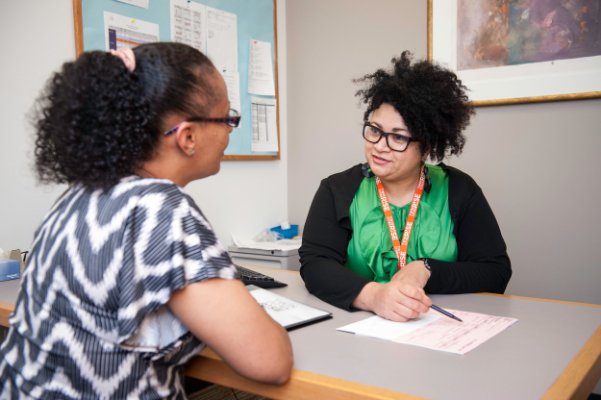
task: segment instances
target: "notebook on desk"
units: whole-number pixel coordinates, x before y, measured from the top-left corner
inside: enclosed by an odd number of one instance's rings
[[[311,307],[304,304],[300,303],[253,285],[246,286],[250,293],[272,318],[282,326],[287,329],[314,322],[331,317],[332,313]]]

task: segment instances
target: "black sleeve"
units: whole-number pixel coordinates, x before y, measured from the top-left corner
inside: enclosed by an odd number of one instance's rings
[[[324,180],[318,189],[314,198],[304,227],[302,245],[299,250],[301,265],[300,273],[309,292],[326,302],[342,309],[349,310],[352,302],[358,295],[365,285],[372,281],[350,270],[345,266],[348,244],[352,235],[352,230],[348,216],[339,224],[336,208],[336,202],[328,182]]]
[[[506,246],[493,213],[481,189],[468,177],[470,190],[461,189],[461,193],[468,193],[461,205],[453,206],[451,197],[452,193],[449,187],[449,200],[452,218],[454,222],[454,233],[457,241],[458,251],[458,262],[448,262],[431,259],[430,263],[432,274],[425,288],[426,292],[434,294],[468,293],[481,292],[504,293],[512,273],[510,261],[506,250]]]

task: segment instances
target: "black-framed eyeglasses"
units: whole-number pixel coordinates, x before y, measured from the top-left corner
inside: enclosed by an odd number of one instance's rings
[[[224,123],[234,128],[238,127],[241,119],[239,112],[231,108],[227,117],[223,118],[209,118],[197,117],[189,118],[181,122],[174,127],[164,132],[165,136],[172,134],[177,131],[180,125],[185,122],[207,122]]]
[[[395,133],[387,133],[376,127],[366,122],[363,127],[363,138],[367,141],[373,143],[378,143],[384,136],[389,149],[400,152],[404,152],[407,148],[410,142],[414,140],[413,138],[399,134]]]

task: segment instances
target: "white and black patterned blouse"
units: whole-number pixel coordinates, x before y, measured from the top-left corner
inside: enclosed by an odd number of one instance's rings
[[[238,277],[228,255],[214,234],[210,225],[189,195],[170,181],[128,177],[107,192],[85,190],[81,185],[70,188],[49,211],[35,235],[15,310],[10,319],[11,326],[7,337],[0,349],[0,399],[28,398],[109,399],[139,398],[146,399],[170,398],[185,399],[182,383],[182,366],[204,347],[167,308],[166,304],[174,291],[192,283],[215,277],[230,279]]]

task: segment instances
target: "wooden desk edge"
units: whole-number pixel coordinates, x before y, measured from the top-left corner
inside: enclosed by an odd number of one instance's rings
[[[242,377],[234,372],[210,349],[205,349],[200,355],[192,359],[186,366],[185,374],[195,378],[219,384],[224,386],[257,394],[273,399],[306,400],[322,399],[335,400],[357,400],[361,399],[378,400],[392,399],[399,400],[419,400],[424,398],[396,392],[371,386],[329,377],[304,371],[294,369],[288,382],[281,386],[258,383]]]
[[[587,398],[601,377],[601,325],[595,332],[572,360],[545,394],[542,398],[543,400],[558,399],[571,399],[578,400]]]

